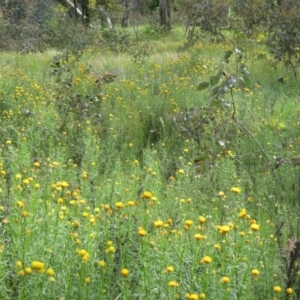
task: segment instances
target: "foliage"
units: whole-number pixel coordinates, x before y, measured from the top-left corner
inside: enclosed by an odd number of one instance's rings
[[[64,12],[59,11],[60,19],[47,18],[48,31],[43,38],[46,44],[52,42],[56,49],[38,53],[2,53],[0,84],[0,220],[3,233],[0,237],[0,299],[7,299],[153,299],[253,299],[259,297],[266,299],[299,299],[299,226],[298,217],[300,188],[299,175],[300,160],[299,133],[299,83],[279,64],[276,70],[260,42],[245,43],[242,48],[232,46],[237,34],[216,44],[196,39],[187,51],[177,51],[176,46],[184,43],[184,34],[156,37],[155,43],[148,34],[146,43],[133,41],[129,32],[112,29],[90,29],[64,20]]]

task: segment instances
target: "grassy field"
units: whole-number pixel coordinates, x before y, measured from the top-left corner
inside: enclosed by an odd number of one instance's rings
[[[1,230],[0,243],[0,299],[109,299],[195,299],[300,299],[300,286],[299,202],[300,126],[299,85],[289,70],[275,64],[259,44],[250,44],[241,49],[226,43],[217,44],[199,42],[187,50],[183,50],[184,40],[178,34],[174,37],[138,43],[130,54],[117,54],[92,48],[86,50],[83,56],[52,51],[41,54],[26,54],[2,53],[0,65],[1,124],[0,147],[0,207]]]

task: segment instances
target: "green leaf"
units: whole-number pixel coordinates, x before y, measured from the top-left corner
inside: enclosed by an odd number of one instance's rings
[[[227,62],[229,62],[229,59],[233,53],[231,50],[229,50],[225,53],[224,60]]]
[[[222,76],[223,72],[220,71],[217,75],[213,76],[210,77],[210,85],[213,86],[217,84]]]
[[[197,91],[201,91],[208,88],[209,86],[209,82],[202,82],[198,85],[197,90]]]
[[[280,123],[279,121],[278,126],[280,129],[285,129],[286,127],[285,123],[281,122]]]
[[[251,76],[248,70],[247,70],[244,66],[240,68],[240,70],[243,76],[243,79],[246,85],[249,86],[250,86],[251,82]]]
[[[207,156],[205,155],[201,155],[199,156],[194,159],[194,163],[197,164],[198,164],[207,159]]]

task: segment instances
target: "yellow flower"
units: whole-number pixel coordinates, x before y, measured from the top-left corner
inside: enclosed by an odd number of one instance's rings
[[[179,169],[178,172],[178,174],[184,175],[184,170],[183,169]]]
[[[228,233],[231,229],[230,226],[226,225],[222,225],[224,226],[218,226],[217,228],[222,235],[224,235]]]
[[[22,210],[21,215],[21,216],[25,218],[26,217],[29,215],[29,212],[25,211],[27,210]]]
[[[258,269],[252,269],[251,274],[254,276],[258,276],[260,273]]]
[[[85,282],[87,285],[91,283],[91,278],[90,277],[86,277],[85,280]]]
[[[121,270],[121,275],[125,277],[129,275],[130,271],[128,269],[124,268]]]
[[[120,209],[124,207],[124,203],[122,202],[117,202],[115,205],[117,209]]]
[[[206,297],[205,293],[202,293],[199,295],[200,299],[206,299]]]
[[[241,193],[241,189],[238,187],[231,187],[231,191],[234,193],[238,194]]]
[[[178,287],[179,285],[179,283],[175,281],[171,281],[167,284],[171,287]]]
[[[86,250],[82,249],[76,251],[82,258],[83,262],[85,262],[89,260],[90,256],[90,255]]]
[[[218,191],[220,192],[216,195],[219,197],[227,198],[226,197],[226,196],[224,192],[222,191]]]
[[[17,261],[16,265],[18,268],[22,268],[23,266],[23,265],[22,261]]]
[[[198,219],[200,224],[204,224],[206,222],[206,218],[202,216],[198,216],[200,217]]]
[[[115,247],[113,246],[109,246],[106,250],[107,253],[115,253]]]
[[[281,288],[280,286],[274,286],[273,289],[274,292],[279,293],[280,293],[282,289]]]
[[[188,299],[193,300],[198,300],[199,298],[197,294],[187,294],[184,296]]]
[[[240,219],[241,218],[245,218],[247,216],[247,212],[246,209],[243,208],[243,210],[242,208],[239,214]]]
[[[200,261],[201,264],[208,264],[212,262],[212,258],[209,256],[204,256]]]
[[[191,220],[186,220],[185,223],[186,226],[189,227],[193,225],[193,221]]]
[[[255,224],[251,224],[250,228],[254,231],[259,231],[260,227],[258,224],[254,223]]]
[[[214,247],[215,250],[220,251],[221,250],[221,246],[219,244],[215,244]]]
[[[106,264],[104,260],[100,260],[98,263],[99,266],[101,267],[105,267]]]
[[[206,237],[200,234],[195,234],[194,237],[195,239],[199,241],[200,240],[202,240]]]
[[[225,276],[221,278],[221,283],[224,283],[225,284],[230,282],[230,278],[226,276]]]
[[[19,276],[24,276],[25,275],[25,271],[24,270],[20,270],[18,273]]]
[[[30,180],[28,179],[24,179],[23,182],[24,185],[29,185],[30,184]]]
[[[168,266],[165,270],[166,273],[169,273],[174,272],[174,267],[172,266]]]
[[[138,230],[138,234],[141,236],[146,236],[147,235],[147,231],[140,227]]]
[[[147,199],[151,199],[153,195],[152,194],[152,193],[146,191],[141,194],[141,198]]]
[[[156,228],[159,228],[164,226],[164,222],[160,220],[156,221],[154,221],[153,224]]]
[[[48,268],[46,272],[47,275],[49,276],[53,276],[55,273],[53,269],[52,268]]]
[[[44,272],[44,265],[46,265],[42,262],[38,261],[33,261],[31,265],[33,270],[43,273],[41,272]]]
[[[289,295],[291,295],[293,293],[293,289],[290,287],[286,289],[286,293]]]
[[[24,270],[27,275],[30,275],[32,273],[32,269],[30,267],[26,267]]]

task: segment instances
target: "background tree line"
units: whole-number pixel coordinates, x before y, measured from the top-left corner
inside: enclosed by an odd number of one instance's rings
[[[65,47],[68,42],[78,41],[78,46],[83,47],[95,41],[95,30],[111,29],[111,35],[106,33],[107,37],[112,38],[116,33],[115,29],[118,25],[124,28],[133,26],[137,36],[141,25],[145,25],[152,31],[165,34],[171,31],[174,26],[182,26],[187,32],[187,45],[191,45],[205,34],[217,41],[224,38],[228,32],[237,44],[244,39],[252,39],[260,35],[260,40],[266,44],[269,50],[278,60],[282,60],[295,70],[295,66],[299,61],[300,33],[300,3],[296,0],[144,0],[0,0],[1,17],[0,22],[0,49],[9,50],[31,51],[42,50],[48,47]]]

